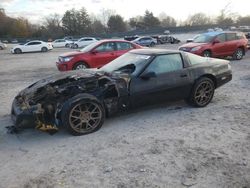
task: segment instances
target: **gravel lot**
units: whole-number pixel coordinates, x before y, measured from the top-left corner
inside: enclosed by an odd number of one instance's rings
[[[119,188],[134,187],[171,187],[180,188],[184,187],[201,188],[205,187],[220,188],[250,188],[250,182],[250,52],[242,61],[232,61],[233,79],[230,83],[216,90],[213,101],[206,108],[194,108],[187,105],[183,102],[163,104],[146,108],[106,120],[104,126],[97,132],[89,135],[78,137],[71,136],[63,130],[53,136],[34,130],[28,130],[16,135],[7,134],[5,127],[12,125],[9,113],[12,100],[19,91],[40,78],[58,72],[55,65],[58,55],[71,49],[56,49],[47,53],[33,53],[17,55],[10,54],[8,50],[0,51],[0,151],[0,188],[19,188],[88,187],[115,187]],[[159,47],[176,49],[179,45],[165,45]]]

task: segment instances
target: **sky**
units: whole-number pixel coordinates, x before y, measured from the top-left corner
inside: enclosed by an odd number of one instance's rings
[[[179,21],[183,21],[190,15],[200,12],[204,13],[210,16],[215,16],[219,14],[220,10],[224,8],[229,3],[228,9],[232,13],[236,13],[243,16],[250,14],[250,0],[205,0],[207,1],[201,0],[0,0],[0,8],[4,8],[7,14],[7,15],[15,17],[24,17],[28,19],[33,23],[38,23],[45,17],[55,13],[63,15],[65,11],[73,8],[78,9],[85,7],[89,14],[94,14],[98,15],[102,9],[112,9],[126,19],[139,15],[143,15],[146,10],[152,11],[155,16],[159,16],[160,13],[164,12],[168,15],[173,17]]]

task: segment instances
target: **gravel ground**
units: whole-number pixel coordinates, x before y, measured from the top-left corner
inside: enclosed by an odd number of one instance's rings
[[[0,51],[0,152],[0,188],[24,188],[97,187],[115,187],[119,188],[134,187],[171,187],[180,188],[184,187],[201,188],[205,187],[220,188],[250,188],[250,70],[250,52],[242,61],[232,61],[233,80],[228,84],[216,90],[214,98],[206,108],[193,108],[182,102],[169,103],[145,108],[112,118],[107,119],[103,127],[97,132],[89,135],[78,137],[71,136],[63,130],[53,136],[34,130],[28,130],[16,135],[7,134],[5,127],[12,125],[9,113],[12,100],[17,92],[40,78],[57,72],[55,62],[59,54],[70,49],[56,49],[47,53],[35,53],[16,55],[9,54],[9,50]],[[165,45],[159,47],[176,49],[179,45]]]

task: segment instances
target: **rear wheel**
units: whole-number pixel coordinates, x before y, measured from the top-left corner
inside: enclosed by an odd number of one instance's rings
[[[66,44],[65,47],[67,47],[67,48],[71,46],[68,44]]]
[[[206,49],[203,53],[203,56],[206,57],[212,57],[212,55],[211,51],[207,50]]]
[[[201,77],[194,85],[192,91],[189,98],[187,100],[188,103],[194,106],[199,107],[203,107],[209,104],[213,97],[215,88],[214,83],[211,79],[206,77]]]
[[[48,48],[44,47],[42,47],[41,51],[43,52],[47,52],[48,50]]]
[[[150,43],[150,47],[152,47],[156,45],[154,44],[156,43],[152,42]]]
[[[78,47],[77,43],[76,45],[75,43],[74,48],[77,49]]]
[[[22,50],[18,48],[14,50],[14,53],[17,54],[21,54],[22,52]]]
[[[87,134],[92,133],[100,129],[104,122],[105,113],[104,109],[101,104],[96,98],[92,97],[90,98],[84,98],[80,100],[76,101],[75,102],[75,98],[70,99],[64,106],[62,111],[61,118],[63,125],[72,135],[78,136]]]
[[[0,46],[0,50],[3,50],[3,48],[4,47]]]
[[[73,70],[80,70],[89,68],[87,64],[83,62],[79,62],[75,64],[73,68]]]
[[[244,52],[242,48],[238,48],[233,55],[233,59],[236,60],[241,60],[243,58],[244,54]]]

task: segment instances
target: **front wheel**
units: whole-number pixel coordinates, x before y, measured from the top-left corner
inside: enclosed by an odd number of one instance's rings
[[[22,53],[21,49],[18,48],[14,50],[14,53],[17,54],[21,54]]]
[[[238,48],[233,55],[233,59],[236,60],[241,60],[243,58],[244,54],[244,53],[243,49],[239,48]]]
[[[202,77],[194,84],[193,88],[189,97],[187,100],[188,103],[194,106],[199,107],[204,107],[210,103],[213,97],[215,88],[214,83],[211,79],[206,77]]]
[[[70,99],[64,106],[62,112],[61,120],[63,125],[72,135],[77,136],[88,134],[92,133],[100,129],[104,122],[105,116],[105,112],[103,107],[99,101],[96,98],[92,97],[90,98],[84,98],[80,100],[76,101],[75,98]]]
[[[88,67],[86,63],[82,62],[79,62],[75,64],[73,68],[73,70],[78,70],[87,69]]]

